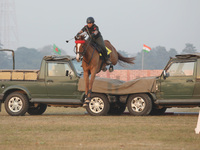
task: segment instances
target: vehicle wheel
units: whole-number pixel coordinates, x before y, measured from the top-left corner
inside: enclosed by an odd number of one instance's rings
[[[87,107],[86,108],[87,112],[91,115],[96,116],[100,116],[107,115],[108,111],[109,111],[110,105],[108,99],[105,95],[101,94],[92,93],[91,96],[91,101]]]
[[[140,116],[150,115],[148,114],[151,112],[152,108],[152,102],[149,96],[145,94],[136,94],[129,96],[127,104],[128,109],[131,115]]]
[[[24,115],[27,111],[29,107],[29,104],[28,99],[25,95],[21,93],[16,92],[14,93],[10,93],[12,94],[8,95],[4,103],[5,107],[5,109],[9,115],[14,116],[20,116]]]
[[[167,108],[165,107],[161,108],[163,109],[152,108],[151,113],[150,111],[150,115],[163,115],[165,112]]]
[[[30,106],[27,112],[31,115],[39,115],[43,114],[46,110],[47,109],[47,105],[45,104],[39,103],[41,104],[39,104],[35,107],[33,103],[32,102],[32,106]]]
[[[109,115],[120,115],[124,113],[122,112],[124,112],[126,108],[126,104],[122,103],[111,103],[110,106],[110,108],[108,112]]]

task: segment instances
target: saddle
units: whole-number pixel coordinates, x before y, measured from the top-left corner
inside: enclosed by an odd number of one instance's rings
[[[102,54],[102,50],[98,44],[94,42],[91,42],[91,46],[96,49],[100,56],[101,59],[103,55]],[[106,47],[108,58],[110,57],[110,53],[113,52],[107,47]]]

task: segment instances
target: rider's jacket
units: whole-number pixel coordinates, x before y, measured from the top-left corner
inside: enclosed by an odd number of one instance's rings
[[[88,35],[90,35],[96,31],[99,32],[93,37],[96,39],[101,36],[101,34],[97,25],[95,24],[93,24],[93,25],[90,29],[86,24],[82,29],[83,32],[87,32]]]

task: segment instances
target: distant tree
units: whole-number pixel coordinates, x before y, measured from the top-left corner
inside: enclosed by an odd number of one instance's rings
[[[130,55],[125,51],[119,50],[118,49],[118,53],[119,53],[124,56],[127,57]]]
[[[46,46],[42,47],[44,48],[39,49],[40,54],[43,56],[53,55],[53,46],[52,45],[48,45]]]
[[[12,69],[12,58],[7,55],[8,54],[3,51],[1,51],[0,54],[0,69]]]
[[[126,63],[121,62],[119,63],[116,64],[118,65],[114,66],[114,69],[119,70],[128,70],[132,68],[134,66],[132,64],[130,65]],[[118,51],[122,56],[127,57],[134,57],[132,56],[128,53],[126,51],[118,50]]]
[[[144,55],[144,60],[143,69],[151,69],[149,70],[158,69],[163,69],[168,61],[169,59],[169,57],[173,57],[178,54],[176,50],[172,48],[168,51],[167,51],[165,47],[159,46],[156,47],[151,49],[152,50],[148,53],[146,53],[142,51],[138,53],[137,52],[135,63],[131,69],[142,69],[142,55]],[[145,54],[142,54],[143,53]]]
[[[163,69],[163,68],[166,64],[169,59],[169,54],[166,49],[167,48],[160,46],[155,47],[157,48],[152,48],[152,49],[149,53],[145,54],[144,59],[144,69]]]
[[[42,56],[55,55],[53,48],[53,45],[49,45],[45,46],[43,48],[39,49],[39,53],[40,52]],[[61,51],[61,55],[66,55],[66,53],[62,48]]]
[[[182,50],[182,54],[192,53],[196,53],[197,51],[197,49],[192,45],[194,44],[188,43],[184,44],[187,46]]]
[[[15,51],[16,63],[16,69],[39,69],[40,67],[41,62],[42,58],[43,57],[39,51],[33,48],[19,47],[21,48],[19,48]]]
[[[138,70],[142,69],[142,53],[144,52],[140,51],[142,52],[138,52],[136,56],[136,59],[135,59],[133,67],[130,69],[138,69]]]
[[[173,48],[171,48],[168,53],[169,53],[170,58],[171,57],[174,57],[178,54],[176,50]]]

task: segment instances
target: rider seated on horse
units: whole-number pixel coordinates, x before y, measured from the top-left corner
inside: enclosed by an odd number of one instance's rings
[[[103,38],[100,31],[99,30],[98,26],[95,24],[94,23],[95,21],[93,17],[88,17],[86,21],[87,25],[86,25],[82,28],[80,32],[78,32],[77,37],[82,33],[84,32],[88,32],[87,33],[89,36],[93,41],[94,42],[98,44],[98,47],[99,45],[102,51],[102,54],[105,60],[106,64],[111,64],[110,60],[108,58],[107,52],[104,42]]]

